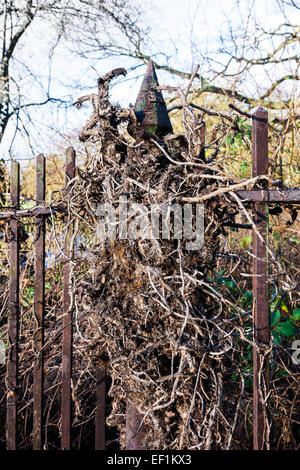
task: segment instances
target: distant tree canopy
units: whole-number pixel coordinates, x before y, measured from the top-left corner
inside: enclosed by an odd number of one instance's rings
[[[273,109],[280,109],[285,106],[290,107],[291,103],[295,103],[295,99],[299,100],[299,76],[300,56],[299,52],[300,30],[300,25],[295,22],[300,10],[295,1],[275,0],[271,4],[277,19],[277,24],[273,27],[266,30],[266,16],[260,17],[256,10],[257,5],[264,2],[242,0],[236,2],[236,16],[238,20],[230,17],[230,9],[223,29],[219,34],[219,45],[213,45],[208,49],[197,36],[197,27],[193,30],[191,42],[191,51],[194,63],[200,63],[200,70],[195,77],[199,79],[198,86],[199,94],[203,92],[224,95],[229,98],[252,106],[258,103]],[[180,68],[180,58],[178,57],[178,67],[171,66],[176,60],[176,50],[172,57],[166,54],[165,45],[159,41],[153,42],[149,41],[149,37],[144,35],[140,37],[134,36],[130,38],[131,44],[131,49],[126,51],[123,45],[115,44],[109,48],[112,54],[124,54],[147,63],[151,56],[156,69],[164,70],[173,75],[186,79],[190,79],[192,71]],[[199,0],[199,8],[203,4]]]
[[[155,7],[159,14],[159,4],[148,5],[138,0],[130,2],[123,0],[21,0],[17,2],[10,0],[0,0],[0,14],[3,27],[0,34],[1,48],[0,89],[0,142],[9,126],[10,151],[16,135],[30,136],[31,129],[38,126],[33,111],[43,105],[48,116],[60,107],[71,103],[71,97],[61,96],[53,84],[52,58],[60,44],[72,46],[72,52],[84,59],[91,65],[104,58],[120,57],[120,64],[126,68],[132,67],[132,75],[137,67],[152,59],[156,69],[167,71],[173,76],[189,80],[193,71],[170,44],[156,36],[151,30],[151,21],[145,13]],[[230,8],[224,22],[224,28],[219,33],[219,41],[206,47],[198,36],[197,16],[193,30],[187,32],[191,37],[190,45],[192,61],[201,65],[193,83],[196,96],[213,95],[225,96],[232,103],[249,107],[259,104],[275,111],[274,118],[299,123],[299,50],[300,28],[295,22],[300,7],[292,0],[277,0],[267,2],[278,22],[271,28],[266,27],[266,17],[260,17],[256,10],[261,3],[257,0],[234,0],[227,5],[235,6],[235,17],[230,16]],[[42,29],[49,35],[48,68],[32,62],[28,49],[39,53],[39,43],[34,41],[36,33]],[[74,76],[73,85],[77,83],[78,89],[86,87],[87,76]],[[41,132],[46,132],[50,125],[46,116]],[[40,50],[40,57],[45,56],[45,50]],[[199,0],[200,12],[203,3]]]

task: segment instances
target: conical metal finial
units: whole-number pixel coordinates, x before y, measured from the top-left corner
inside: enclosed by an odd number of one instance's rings
[[[161,92],[153,89],[159,85],[156,73],[152,61],[150,60],[136,101],[135,108],[137,117],[143,128],[160,137],[173,132],[172,126],[169,117],[164,99]]]

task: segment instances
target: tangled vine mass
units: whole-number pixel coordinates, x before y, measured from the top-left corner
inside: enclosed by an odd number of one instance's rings
[[[84,250],[82,260],[75,258],[74,270],[83,262],[82,274],[74,277],[74,299],[79,316],[83,314],[88,318],[83,336],[90,339],[88,352],[107,372],[112,381],[109,392],[112,399],[112,407],[108,421],[109,425],[117,427],[121,433],[121,444],[125,447],[125,409],[129,402],[134,404],[140,415],[140,424],[145,429],[143,447],[154,449],[184,449],[237,448],[237,441],[247,440],[251,419],[251,394],[241,359],[253,344],[249,328],[251,314],[213,288],[208,279],[217,266],[225,233],[225,221],[233,223],[240,208],[230,197],[228,187],[232,181],[219,165],[206,161],[201,133],[203,123],[186,101],[186,94],[181,94],[185,135],[169,135],[159,138],[141,127],[131,109],[122,110],[109,104],[107,96],[108,86],[103,101],[103,82],[101,78],[99,96],[92,96],[96,103],[93,116],[80,135],[81,140],[92,137],[95,149],[89,153],[85,168],[72,183],[69,194],[69,210],[76,220],[83,220],[96,228],[99,220],[96,215],[98,205],[106,203],[116,208],[125,197],[129,206],[138,203],[148,208],[165,203],[171,204],[205,200],[204,244],[201,250],[185,250],[185,240],[142,239],[119,239],[96,240],[94,245]],[[117,131],[123,119],[127,122],[127,134]],[[276,393],[270,401],[270,407],[278,407]],[[274,269],[282,272],[275,258]],[[279,274],[278,281],[288,282]],[[219,128],[221,135],[228,125]],[[266,438],[270,439],[271,423]],[[115,73],[125,73],[118,69]]]
[[[125,449],[126,406],[133,405],[140,416],[139,426],[145,430],[142,445],[143,449],[251,449],[252,427],[252,348],[258,347],[262,357],[270,356],[270,393],[267,394],[262,373],[260,391],[264,397],[267,426],[266,445],[273,448],[295,448],[299,433],[299,370],[293,365],[286,344],[277,345],[273,340],[267,349],[253,343],[252,311],[251,300],[243,294],[251,290],[251,255],[238,249],[234,253],[228,249],[227,236],[240,225],[251,226],[251,208],[235,198],[232,189],[234,185],[250,188],[261,183],[259,178],[242,180],[231,175],[216,158],[222,141],[237,123],[238,115],[220,113],[218,125],[208,133],[205,145],[201,133],[204,124],[198,110],[187,102],[188,90],[180,94],[184,134],[170,134],[158,137],[142,127],[133,108],[123,109],[110,103],[108,93],[110,79],[126,71],[118,69],[98,80],[99,94],[82,97],[75,103],[79,109],[84,101],[91,101],[94,113],[80,134],[80,140],[87,143],[87,155],[85,164],[70,182],[56,203],[67,208],[70,224],[74,225],[71,294],[74,313],[74,360],[73,397],[75,404],[75,423],[87,432],[82,423],[92,422],[93,410],[91,403],[93,368],[95,364],[105,370],[109,380],[109,404],[107,424],[120,435],[120,446]],[[166,238],[100,238],[98,207],[107,203],[118,212],[119,204],[126,199],[129,208],[138,203],[149,209],[155,205],[204,202],[204,244],[200,250],[186,250],[186,239]],[[53,304],[45,321],[49,332],[46,340],[47,398],[52,407],[48,425],[59,428],[60,424],[55,405],[57,399],[54,384],[58,382],[60,318],[54,317]],[[283,259],[279,260],[270,244],[270,286],[287,297],[295,307],[297,297],[297,276],[287,272]],[[24,399],[31,384],[25,388],[26,373],[24,368]],[[30,344],[27,348],[27,357],[34,357]],[[219,272],[228,274],[222,278],[215,278]],[[136,230],[144,231],[141,223]]]

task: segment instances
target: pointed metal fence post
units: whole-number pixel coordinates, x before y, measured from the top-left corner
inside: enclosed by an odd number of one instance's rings
[[[268,270],[266,242],[267,244],[267,211],[265,203],[254,202],[254,222],[257,228],[253,232],[253,253],[254,257],[253,266],[253,293],[254,305],[253,309],[254,319],[254,340],[257,345],[253,352],[253,444],[255,450],[263,450],[266,430],[266,423],[265,408],[263,403],[264,395],[267,391],[268,385],[268,357],[264,358],[264,363],[262,363],[263,357],[259,348],[269,345],[270,339],[270,319],[269,310],[267,268]],[[258,107],[252,113],[252,136],[253,176],[268,175],[268,114],[265,109]]]
[[[17,447],[17,398],[18,376],[18,351],[19,329],[19,257],[20,245],[19,234],[19,223],[17,218],[12,217],[10,221],[10,239],[9,243],[10,253],[10,274],[9,297],[8,340],[9,338],[9,356],[7,362],[7,450],[15,450]],[[20,197],[20,166],[16,161],[12,161],[11,166],[11,178],[10,182],[11,206],[17,210],[19,209]]]
[[[71,394],[72,366],[72,313],[70,309],[71,305],[70,289],[71,273],[71,264],[69,260],[71,253],[71,239],[73,231],[73,227],[70,223],[69,216],[67,213],[64,218],[66,226],[65,247],[64,251],[65,259],[63,276],[63,313],[64,311],[62,347],[63,348],[62,367],[62,392],[61,415],[61,446],[63,450],[71,450],[71,413],[72,409]],[[66,167],[65,171],[66,177],[66,185],[75,177],[75,150],[70,146],[66,151]]]
[[[42,215],[36,217],[36,228],[34,245],[35,247],[35,258],[34,265],[35,269],[34,290],[34,313],[36,324],[36,328],[34,338],[34,344],[36,356],[36,364],[34,365],[33,390],[33,450],[42,450],[43,428],[43,400],[44,378],[44,353],[43,349],[44,341],[44,315],[45,309],[44,300],[45,278],[45,217]],[[42,206],[45,200],[46,178],[46,165],[44,156],[38,155],[36,158],[36,202],[37,206]]]

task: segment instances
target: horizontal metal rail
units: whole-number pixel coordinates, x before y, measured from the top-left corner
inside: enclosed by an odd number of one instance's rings
[[[23,218],[41,216],[51,216],[54,212],[59,212],[63,213],[67,211],[63,208],[57,207],[40,207],[38,206],[31,209],[27,209],[13,210],[0,212],[0,220],[2,220],[14,218]]]
[[[256,190],[242,190],[236,191],[237,195],[246,202],[251,202],[274,203],[278,202],[285,203],[300,203],[300,190],[296,189],[282,190],[275,190],[260,189]]]

